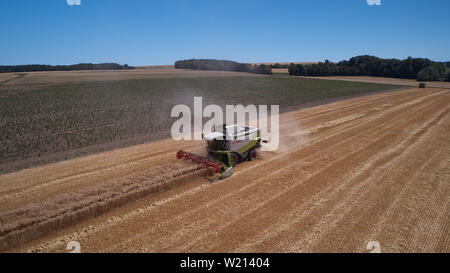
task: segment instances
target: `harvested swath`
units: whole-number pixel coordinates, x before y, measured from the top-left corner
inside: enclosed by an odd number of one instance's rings
[[[0,214],[0,251],[42,236],[50,232],[73,224],[77,222],[91,217],[95,217],[112,209],[119,207],[147,196],[153,194],[163,191],[189,180],[190,177],[196,176],[203,172],[198,165],[187,162],[179,161],[171,164],[167,164],[150,169],[142,173],[134,174],[84,189],[77,192],[64,194],[38,204],[30,204],[24,207],[9,211]]]

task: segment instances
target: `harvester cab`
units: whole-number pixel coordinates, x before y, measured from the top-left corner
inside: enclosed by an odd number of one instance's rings
[[[256,160],[256,149],[261,146],[261,137],[259,129],[247,126],[231,125],[222,125],[214,127],[211,133],[203,135],[203,139],[205,139],[207,143],[207,157],[205,157],[182,151],[178,151],[177,158],[180,159],[190,160],[207,168],[213,171],[214,176],[211,180],[211,182],[226,178],[232,175],[233,167],[246,160],[251,161]]]

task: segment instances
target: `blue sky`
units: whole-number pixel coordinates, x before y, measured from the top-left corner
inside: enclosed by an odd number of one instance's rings
[[[369,6],[365,0],[280,0],[276,1],[254,0],[178,0],[81,0],[81,6],[69,6],[65,0],[0,0],[0,65],[27,64],[35,63],[46,64],[70,64],[82,62],[115,62],[132,65],[171,64],[178,59],[199,58],[229,59],[242,62],[261,62],[318,61],[327,59],[337,61],[361,54],[369,54],[387,58],[426,57],[439,61],[450,61],[450,0],[381,0],[381,6]]]

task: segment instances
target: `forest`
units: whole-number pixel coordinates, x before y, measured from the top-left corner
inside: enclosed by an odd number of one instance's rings
[[[245,72],[249,73],[262,74],[272,74],[272,69],[270,66],[263,64],[258,65],[254,65],[246,63],[240,63],[232,61],[226,60],[204,59],[191,59],[187,60],[182,60],[175,62],[175,69],[188,69],[203,70],[226,71]]]
[[[443,63],[435,62],[425,58],[414,58],[410,57],[404,60],[394,59],[384,59],[372,56],[365,55],[334,63],[327,60],[316,64],[297,64],[291,63],[289,66],[289,74],[292,76],[364,76],[387,77],[411,79],[416,79],[419,81],[450,81],[449,62]]]
[[[87,70],[122,70],[133,69],[135,68],[126,64],[122,65],[115,63],[102,63],[98,64],[86,63],[78,63],[80,64],[68,65],[55,65],[57,66],[49,65],[41,65],[37,64],[25,65],[3,66],[0,66],[0,73],[24,72],[47,71],[64,71]]]

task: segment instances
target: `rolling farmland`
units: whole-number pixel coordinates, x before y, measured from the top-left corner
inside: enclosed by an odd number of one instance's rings
[[[23,252],[65,252],[68,241],[80,241],[82,252],[365,252],[368,241],[379,241],[383,252],[449,252],[450,182],[450,92],[446,89],[408,89],[369,94],[306,108],[291,108],[280,116],[281,146],[277,152],[260,152],[256,161],[240,164],[231,178],[212,184],[208,184],[204,171],[192,164],[174,159],[178,149],[198,152],[204,149],[204,142],[185,141],[177,142],[163,137],[119,144],[120,140],[155,133],[144,121],[155,113],[143,109],[161,109],[194,95],[203,95],[206,104],[217,101],[221,104],[232,103],[279,104],[285,107],[338,96],[353,95],[398,88],[398,86],[264,76],[243,76],[219,77],[177,78],[169,83],[162,78],[139,80],[69,83],[44,86],[26,92],[36,92],[26,104],[52,110],[51,115],[32,107],[26,115],[53,124],[57,128],[73,128],[56,123],[58,112],[65,121],[69,112],[77,117],[76,139],[97,134],[84,131],[117,121],[120,128],[139,130],[133,135],[119,133],[109,140],[112,144],[99,154],[91,146],[102,142],[83,142],[83,156],[44,165],[0,175],[0,247],[2,251]],[[22,102],[25,93],[3,90],[6,100]],[[11,164],[21,158],[9,157],[1,161],[3,166]],[[175,96],[181,86],[190,86],[181,97]],[[129,120],[119,120],[117,115],[122,112],[131,115]],[[100,139],[109,132],[95,129]],[[77,109],[73,112],[64,104],[66,100]],[[16,127],[32,125],[23,119]],[[96,120],[95,113],[102,113],[103,120]],[[44,157],[56,153],[50,147]],[[156,91],[157,87],[164,90],[164,95]],[[37,127],[37,137],[43,134]],[[249,90],[242,96],[241,89]],[[227,91],[228,96],[219,96]]]
[[[279,104],[281,108],[319,100],[398,88],[396,85],[379,85],[371,83],[357,83],[308,79],[293,79],[282,77],[268,77],[234,72],[186,71],[175,71],[171,69],[140,69],[131,71],[57,72],[39,72],[23,74],[18,78],[9,81],[0,87],[0,173],[57,161],[74,157],[169,137],[170,126],[174,120],[170,115],[172,106],[179,104],[193,105],[193,96],[202,96],[204,105],[217,104],[223,106],[227,104]]]

